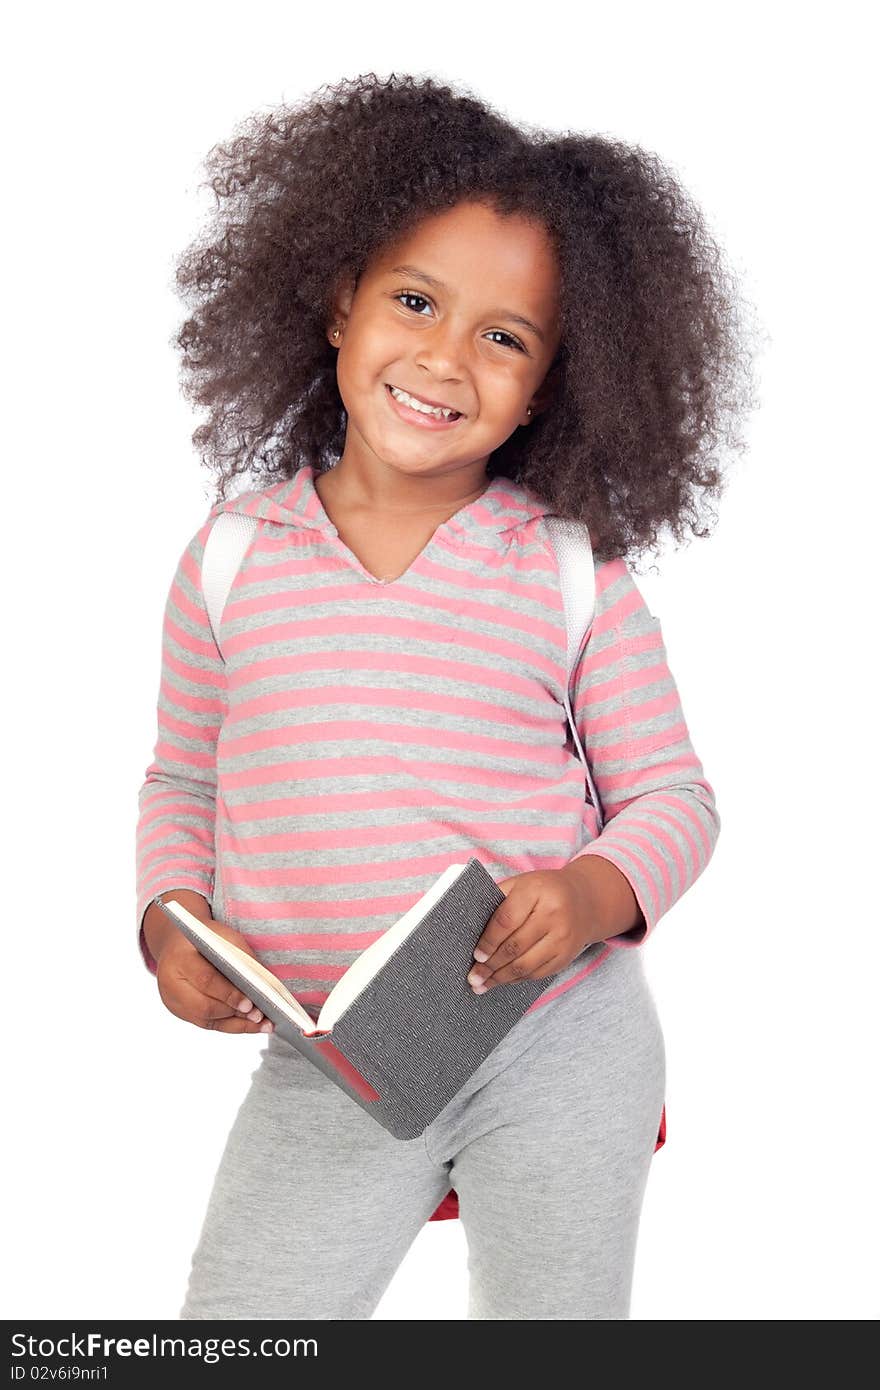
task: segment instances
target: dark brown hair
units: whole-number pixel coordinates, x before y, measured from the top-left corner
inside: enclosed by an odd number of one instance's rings
[[[302,104],[248,117],[228,144],[213,147],[205,162],[217,206],[205,230],[176,263],[176,284],[190,314],[177,333],[184,396],[210,415],[191,437],[217,481],[216,499],[227,498],[227,483],[247,471],[258,488],[279,481],[307,462],[323,471],[343,452],[347,416],[336,385],[336,352],[326,339],[334,289],[349,276],[356,281],[372,254],[431,214],[470,200],[541,221],[553,241],[559,266],[563,338],[552,370],[558,385],[554,401],[527,428],[518,428],[490,457],[487,474],[507,476],[535,490],[555,512],[587,521],[598,560],[652,550],[664,524],[680,542],[685,521],[701,537],[698,501],[720,494],[725,482],[715,454],[720,443],[741,450],[738,426],[751,399],[751,357],[735,283],[697,208],[656,155],[605,136],[549,132],[514,125],[467,91],[402,74],[381,80],[372,73],[321,88]]]

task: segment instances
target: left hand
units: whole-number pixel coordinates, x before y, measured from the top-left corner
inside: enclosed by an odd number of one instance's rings
[[[475,963],[466,977],[470,985],[479,985],[475,992],[480,993],[498,984],[553,975],[564,969],[591,943],[603,939],[600,926],[589,910],[581,882],[563,869],[528,872],[505,879],[497,885],[505,895],[505,901],[494,913],[475,948]],[[482,964],[477,961],[477,952],[485,952],[487,957]]]

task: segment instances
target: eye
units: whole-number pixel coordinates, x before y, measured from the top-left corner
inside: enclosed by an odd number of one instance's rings
[[[499,333],[503,337],[507,338],[519,351],[525,352],[525,349],[521,342],[512,335],[503,330],[490,330],[491,333]]]
[[[412,299],[418,300],[424,305],[430,304],[429,299],[417,292],[403,291],[396,293],[391,297],[397,301]],[[511,345],[518,351],[525,353],[526,350],[521,342],[513,335],[504,330],[490,330],[490,334],[499,334],[502,338],[506,338]],[[417,313],[421,315],[421,310],[413,310]],[[498,344],[503,347],[508,344]]]
[[[415,292],[404,291],[393,296],[393,298],[397,300],[410,299],[416,299],[421,300],[425,305],[429,302],[425,297]]]

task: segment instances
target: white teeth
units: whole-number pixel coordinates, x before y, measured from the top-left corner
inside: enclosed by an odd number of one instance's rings
[[[429,406],[401,389],[390,386],[391,394],[398,400],[415,410],[438,417],[447,418],[458,413],[447,408]]]

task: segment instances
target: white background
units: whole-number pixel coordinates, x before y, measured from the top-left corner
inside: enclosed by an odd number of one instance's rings
[[[869,103],[867,6],[562,5],[314,6],[215,3],[45,6],[7,20],[3,177],[6,510],[5,848],[3,911],[7,1240],[2,1314],[8,1318],[176,1318],[216,1165],[262,1040],[206,1033],[168,1014],[135,949],[133,852],[137,793],[153,751],[162,608],[178,556],[210,508],[210,480],[189,441],[198,420],[178,395],[172,263],[212,204],[198,186],[202,157],[245,116],[357,73],[404,71],[465,83],[515,121],[611,134],[659,152],[701,205],[768,334],[759,369],[761,401],[710,538],[658,557],[657,571],[637,580],[662,627],[695,747],[717,796],[723,832],[709,869],[660,923],[644,954],[666,1035],[668,1143],[654,1158],[642,1218],[632,1309],[633,1319],[871,1319],[877,1317],[877,915],[872,876],[877,801],[874,540],[876,532],[876,126]],[[460,1319],[466,1316],[466,1243],[460,1221],[424,1227],[377,1309],[379,1319]]]

